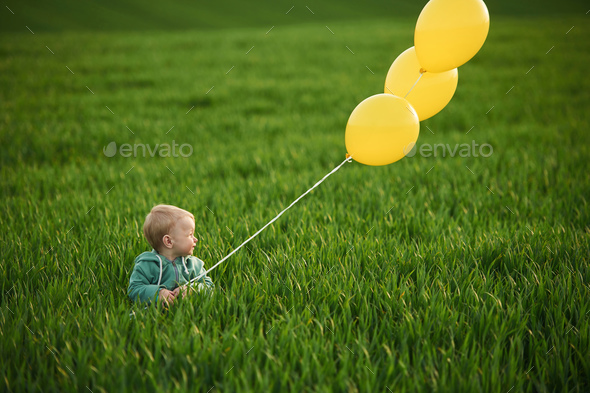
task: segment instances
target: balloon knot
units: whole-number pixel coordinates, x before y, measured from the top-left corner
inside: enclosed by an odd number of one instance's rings
[[[420,74],[426,73],[427,71],[425,69],[421,68],[420,69]]]
[[[352,158],[352,154],[351,156],[348,152],[346,155],[346,160],[350,162]]]

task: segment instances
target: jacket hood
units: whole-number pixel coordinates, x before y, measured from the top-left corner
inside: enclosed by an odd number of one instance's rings
[[[144,252],[138,256],[135,260],[135,266],[143,262],[151,262],[155,263],[159,266],[160,272],[160,278],[162,271],[162,264],[168,259],[160,254],[154,249],[148,252]],[[192,256],[181,257],[182,266],[188,275],[188,269],[185,261]]]
[[[138,256],[137,256],[135,260],[135,264],[137,264],[143,262],[153,262],[157,264],[158,264],[160,263],[160,259],[158,257],[158,253],[154,250],[150,251],[148,251],[144,252]]]

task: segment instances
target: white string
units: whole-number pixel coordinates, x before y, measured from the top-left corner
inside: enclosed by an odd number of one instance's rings
[[[236,252],[243,246],[253,239],[267,227],[275,221],[284,213],[294,205],[301,199],[324,181],[324,180],[337,171],[347,162],[352,162],[352,156],[348,156],[343,162],[326,175],[312,187],[300,196],[287,207],[283,210],[263,227],[239,246],[205,272],[193,279],[188,282],[191,283],[198,280],[214,269],[223,262]]]
[[[404,97],[405,98],[407,97],[416,85],[421,78],[423,74],[423,72],[420,72],[420,75],[414,84],[408,92]]]

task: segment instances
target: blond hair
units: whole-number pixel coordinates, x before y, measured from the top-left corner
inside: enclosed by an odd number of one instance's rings
[[[172,205],[156,205],[146,217],[143,227],[143,232],[145,237],[149,243],[158,253],[163,245],[163,238],[165,235],[170,233],[178,221],[184,217],[189,217],[194,220],[193,214],[187,211]]]

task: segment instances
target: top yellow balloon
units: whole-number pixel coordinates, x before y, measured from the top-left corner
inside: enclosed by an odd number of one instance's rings
[[[489,30],[489,14],[485,3],[481,0],[430,0],[420,14],[416,26],[414,40],[417,57],[423,69],[429,72],[445,72],[458,67],[470,60],[479,50],[485,41]]]

